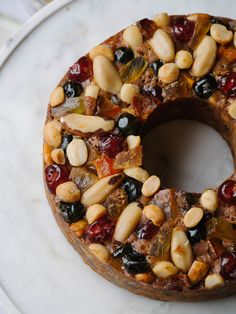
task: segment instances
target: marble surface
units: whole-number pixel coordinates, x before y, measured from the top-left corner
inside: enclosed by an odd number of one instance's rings
[[[148,0],[99,0],[78,0],[71,3],[52,15],[29,34],[7,60],[0,71],[0,145],[1,149],[0,160],[1,167],[0,182],[1,191],[0,220],[0,285],[21,313],[38,314],[73,314],[77,313],[90,314],[134,314],[175,313],[188,314],[235,313],[236,297],[212,302],[190,303],[172,303],[155,301],[134,295],[109,283],[88,268],[66,240],[58,228],[51,213],[43,190],[41,157],[42,145],[42,131],[46,110],[46,106],[50,93],[67,68],[77,58],[98,43],[127,25],[144,16],[152,16],[157,12],[167,11],[171,13],[206,12],[235,18],[236,1],[230,0],[217,0],[213,1],[199,0],[158,1]],[[218,138],[217,154],[226,167],[222,174],[232,169],[227,147],[216,134],[212,135],[205,129],[206,134],[198,132],[199,136],[209,138],[209,143]],[[19,36],[34,28],[37,16],[28,23]],[[6,54],[13,49],[14,41],[1,52]],[[43,13],[39,12],[41,20],[42,14],[48,15],[49,8],[45,8]],[[55,6],[65,1],[59,0],[51,5]],[[15,313],[9,307],[7,313]],[[217,164],[212,171],[218,172]],[[0,60],[4,60],[5,56],[1,55]],[[4,301],[0,293],[0,302]],[[215,159],[215,154],[208,157]]]

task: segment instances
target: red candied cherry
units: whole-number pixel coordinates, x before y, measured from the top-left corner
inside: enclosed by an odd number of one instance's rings
[[[48,188],[49,189],[51,193],[55,194],[56,189],[58,185],[65,182],[69,180],[69,171],[65,167],[54,164],[50,165],[45,168],[45,178]]]
[[[96,221],[87,227],[85,234],[85,237],[88,241],[93,242],[103,243],[106,240],[110,239],[112,236],[114,231],[115,225],[115,223],[111,221],[106,217],[104,217]]]
[[[219,88],[222,92],[224,94],[227,96],[234,97],[236,96],[236,73],[232,72],[230,72],[220,78],[218,82]]]
[[[151,239],[154,235],[158,229],[152,222],[151,220],[147,220],[146,222],[142,224],[137,228],[136,233],[138,239]]]
[[[70,67],[68,71],[68,78],[72,81],[80,82],[80,83],[92,77],[92,63],[89,58],[85,57],[82,57]]]
[[[184,17],[179,17],[181,18],[174,19],[171,24],[172,28],[172,31],[175,38],[183,42],[187,42],[192,38],[195,28],[195,23],[192,21],[191,21]]]
[[[223,182],[219,188],[218,193],[219,199],[224,203],[226,203],[230,205],[236,204],[236,181],[232,180],[225,180],[227,181]]]
[[[156,24],[151,20],[146,18],[145,18],[138,22],[139,27],[140,26],[142,33],[143,36],[145,40],[148,40],[153,37],[153,35],[157,28]]]
[[[101,152],[105,153],[108,157],[113,158],[115,158],[118,153],[122,151],[123,147],[124,139],[120,135],[114,134],[108,134],[110,135],[105,135],[100,138],[99,149],[100,147]]]
[[[236,279],[236,253],[234,252],[226,252],[221,255],[221,269],[220,274],[226,279]]]

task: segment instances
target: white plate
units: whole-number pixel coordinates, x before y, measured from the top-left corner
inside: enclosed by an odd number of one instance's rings
[[[215,0],[213,5],[212,1],[190,0],[183,1],[121,0],[117,1],[99,0],[85,0],[77,1],[65,6],[69,1],[60,0],[54,2],[37,14],[3,50],[0,56],[1,71],[0,78],[0,146],[1,150],[0,159],[0,185],[1,189],[0,218],[1,223],[0,232],[0,278],[1,286],[22,313],[37,314],[47,313],[68,314],[80,313],[91,314],[129,314],[178,313],[185,314],[234,313],[236,304],[234,297],[213,302],[193,303],[171,303],[155,301],[140,297],[118,288],[103,279],[87,267],[66,240],[58,228],[47,204],[43,188],[41,171],[42,129],[49,95],[56,83],[62,76],[67,68],[81,55],[98,43],[122,28],[140,18],[153,15],[157,12],[167,11],[171,13],[204,12],[235,18],[236,2]]]

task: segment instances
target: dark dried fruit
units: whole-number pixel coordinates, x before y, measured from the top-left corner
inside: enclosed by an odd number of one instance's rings
[[[83,91],[83,88],[81,84],[80,83],[72,82],[66,82],[63,86],[64,91],[67,98],[79,97]]]
[[[104,243],[104,241],[108,240],[112,237],[114,230],[115,226],[114,222],[110,221],[107,217],[104,217],[96,221],[92,224],[88,226],[85,233],[85,237],[88,241],[93,242],[100,243]]]
[[[122,262],[126,271],[130,273],[131,274],[142,273],[148,271],[149,267],[148,263],[146,259],[145,255],[139,253],[133,250],[122,256]]]
[[[195,23],[192,21],[191,21],[184,17],[180,17],[178,18],[173,20],[171,24],[174,37],[178,40],[184,42],[188,42],[192,37],[194,33],[195,27]]]
[[[138,135],[140,130],[141,124],[139,120],[133,115],[129,113],[124,113],[120,115],[117,121],[117,127],[121,133],[125,135],[125,136],[132,135]]]
[[[160,68],[164,63],[160,60],[155,60],[157,61],[153,61],[149,66],[152,70],[155,76],[158,76],[158,72]]]
[[[221,201],[222,202],[231,205],[235,205],[236,203],[236,181],[232,180],[225,180],[227,181],[223,182],[219,188],[218,193],[219,198]]]
[[[80,83],[88,79],[91,79],[93,73],[92,70],[92,63],[89,58],[88,58],[84,56],[84,57],[81,58],[70,67],[68,71],[68,78],[72,81],[78,82]]]
[[[121,185],[121,189],[122,187],[126,193],[128,198],[128,202],[131,202],[136,200],[141,194],[142,183],[139,181],[133,178],[129,177],[124,179]]]
[[[221,255],[221,269],[220,274],[226,279],[236,279],[236,252],[226,252]]]
[[[193,88],[194,92],[198,97],[203,98],[208,98],[213,94],[217,87],[217,83],[215,79],[212,75],[207,75],[198,80],[193,84]]]
[[[62,216],[67,223],[73,223],[83,218],[85,214],[85,210],[83,205],[80,203],[70,203],[60,202],[59,205],[59,209]]]
[[[134,58],[134,54],[132,49],[130,48],[124,47],[120,47],[116,49],[114,53],[115,59],[115,61],[119,62],[123,64],[125,64],[132,60]]]
[[[73,140],[73,136],[70,134],[65,134],[62,139],[62,143],[61,143],[60,147],[65,151],[69,143]]]
[[[219,84],[219,88],[226,96],[235,97],[236,95],[236,73],[232,72],[231,72],[227,74],[226,75],[221,77],[218,82]]]
[[[150,239],[154,236],[158,229],[152,222],[151,220],[147,220],[146,222],[139,225],[136,231],[137,238],[140,239]]]
[[[65,167],[54,164],[50,165],[45,168],[45,178],[48,188],[49,189],[51,193],[55,194],[56,189],[58,185],[67,181],[69,181],[69,173],[67,169]]]
[[[187,230],[187,235],[190,242],[193,245],[200,241],[205,239],[206,237],[206,230],[205,225],[203,219],[198,225],[193,228]]]
[[[107,156],[111,158],[115,158],[118,153],[122,151],[123,147],[124,139],[120,135],[114,134],[107,134],[109,135],[105,135],[100,138],[99,147],[99,148],[101,152],[106,154]]]
[[[162,89],[158,86],[152,87],[148,87],[144,86],[142,90],[142,93],[145,95],[151,96],[160,100],[161,101],[163,100],[162,91]]]
[[[141,31],[142,35],[144,39],[144,40],[148,40],[153,37],[153,35],[157,28],[156,24],[154,23],[155,22],[146,18],[144,18],[137,23]]]
[[[132,252],[133,250],[131,244],[127,243],[128,244],[118,246],[114,251],[112,255],[114,258],[121,257],[127,254]]]

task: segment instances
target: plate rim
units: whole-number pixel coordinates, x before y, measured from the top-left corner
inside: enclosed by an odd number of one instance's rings
[[[50,3],[44,7],[27,20],[21,27],[19,31],[8,40],[0,49],[0,69],[1,71],[4,66],[8,60],[14,52],[31,32],[32,32],[42,23],[61,9],[67,5],[68,5],[76,0],[54,0],[54,1]]]

